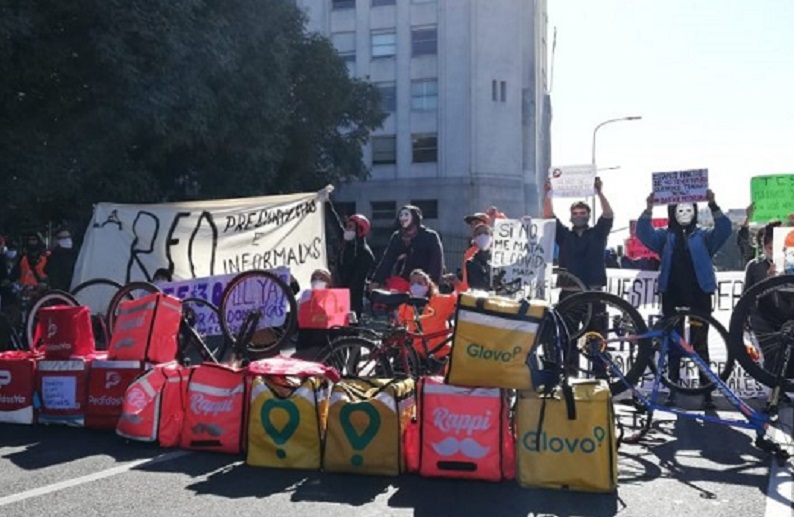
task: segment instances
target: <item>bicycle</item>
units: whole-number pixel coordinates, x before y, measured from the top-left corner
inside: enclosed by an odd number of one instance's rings
[[[766,436],[771,420],[769,416],[752,408],[739,398],[725,382],[732,369],[732,363],[720,374],[716,373],[696,351],[691,343],[679,330],[689,317],[706,323],[722,337],[727,339],[727,332],[719,322],[711,317],[694,312],[687,308],[680,308],[676,315],[659,321],[650,331],[637,310],[620,297],[607,293],[593,291],[573,295],[562,302],[558,308],[564,321],[566,316],[562,309],[571,309],[577,305],[596,305],[617,307],[626,313],[619,318],[619,330],[610,329],[615,336],[611,338],[608,332],[581,327],[575,324],[568,328],[570,337],[568,348],[575,347],[592,362],[599,362],[610,379],[610,388],[614,396],[629,390],[638,413],[646,413],[647,417],[640,431],[631,441],[637,441],[649,431],[655,411],[667,412],[685,418],[748,429],[756,432],[755,444],[759,449],[772,453],[779,461],[787,460],[791,455],[777,443]],[[714,414],[696,413],[658,403],[662,384],[673,390],[691,394],[706,393],[717,389],[742,416],[743,420],[722,418]],[[681,385],[665,373],[670,346],[677,350],[689,361],[697,367],[701,382],[697,387]],[[637,356],[624,372],[613,358],[618,344],[630,343],[636,346]],[[637,385],[647,369],[652,373],[650,396],[646,395]],[[595,316],[599,316],[602,309],[592,311]]]

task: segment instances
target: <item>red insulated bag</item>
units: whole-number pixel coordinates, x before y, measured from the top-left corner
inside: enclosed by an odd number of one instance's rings
[[[32,352],[22,351],[9,351],[0,353],[0,423],[33,424],[35,420],[34,402],[36,362],[36,357]]]
[[[88,393],[85,426],[90,428],[101,429],[115,429],[121,413],[125,394],[128,387],[144,370],[144,364],[139,361],[118,361],[96,360],[91,363],[88,380]]]
[[[203,364],[192,368],[188,382],[185,415],[182,428],[181,445],[183,449],[221,452],[229,454],[239,454],[244,449],[246,411],[247,407],[245,371],[217,364]]]
[[[87,397],[87,387],[89,367],[93,357],[75,358],[67,360],[41,360],[37,363],[36,382],[38,396],[41,404],[38,416],[38,422],[48,424],[61,424],[81,427],[84,426]]]
[[[182,315],[181,300],[161,293],[155,293],[138,299],[124,302],[120,305],[119,313],[113,328],[111,342],[108,349],[108,359],[115,360],[146,361],[157,364],[174,360],[177,352],[177,337]]]
[[[37,335],[41,337],[45,358],[49,360],[68,359],[75,356],[84,357],[92,354],[96,351],[91,320],[91,311],[89,307],[54,306],[42,308],[38,313],[38,328]]]

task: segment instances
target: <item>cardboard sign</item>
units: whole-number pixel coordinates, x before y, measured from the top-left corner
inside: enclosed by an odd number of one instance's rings
[[[636,230],[637,220],[630,220],[630,237],[627,239],[625,249],[625,255],[632,260],[643,258],[658,258],[658,255],[645,247],[636,235]],[[651,220],[653,228],[664,228],[668,226],[668,218],[654,218]]]
[[[492,252],[492,275],[495,277],[504,271],[504,282],[509,283],[519,278],[522,280],[523,294],[534,297],[538,287],[544,286],[547,278],[551,276],[556,228],[556,221],[552,219],[534,219],[530,221],[503,219],[494,221]]]
[[[596,167],[592,164],[583,165],[552,167],[549,173],[552,189],[552,196],[556,198],[583,198],[593,196],[595,192],[594,186],[596,175]]]
[[[789,214],[794,213],[794,174],[782,174],[752,177],[751,182],[751,195],[754,206],[752,222],[765,223],[773,219],[787,220]]]
[[[659,205],[665,205],[681,203],[692,203],[706,200],[708,187],[708,169],[696,169],[692,170],[667,172],[654,172],[652,176],[654,204]]]

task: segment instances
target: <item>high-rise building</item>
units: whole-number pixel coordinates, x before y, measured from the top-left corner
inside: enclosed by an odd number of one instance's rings
[[[510,217],[539,216],[542,188],[550,163],[550,102],[547,75],[547,0],[297,0],[296,4],[307,12],[310,30],[327,35],[348,64],[350,73],[373,82],[382,92],[383,108],[389,115],[382,128],[374,133],[363,155],[371,166],[371,177],[367,181],[341,185],[334,194],[335,203],[346,212],[358,211],[372,218],[374,229],[372,243],[376,249],[386,244],[398,207],[408,203],[420,206],[429,225],[441,233],[447,257],[447,268],[453,273],[460,265],[459,255],[467,245],[468,230],[462,219],[468,213],[483,212],[493,204]]]

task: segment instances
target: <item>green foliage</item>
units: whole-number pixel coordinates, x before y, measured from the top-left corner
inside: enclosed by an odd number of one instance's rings
[[[289,0],[97,0],[53,1],[0,0],[0,108],[4,120],[0,131],[0,230],[19,225],[40,226],[46,221],[85,221],[95,201],[152,202],[259,195],[318,189],[327,184],[367,176],[360,146],[384,120],[374,86],[348,77],[346,67],[326,38],[306,32],[304,15]]]

